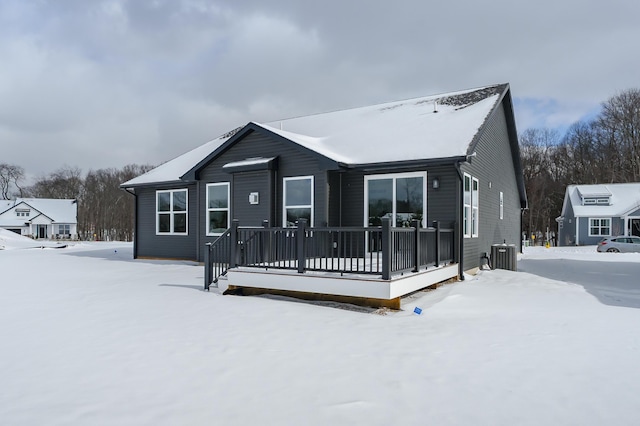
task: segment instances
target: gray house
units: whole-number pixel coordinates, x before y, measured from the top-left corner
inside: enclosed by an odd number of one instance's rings
[[[479,267],[494,243],[519,243],[521,230],[521,210],[527,206],[509,84],[500,85],[265,123],[251,122],[121,185],[136,197],[134,257],[206,260],[214,246],[224,245],[225,254],[212,255],[233,260],[219,274],[226,274],[230,285],[386,299],[415,290]],[[385,281],[379,293],[348,289],[363,273]],[[318,280],[315,286],[297,276],[287,285],[286,269],[294,269]],[[343,281],[351,272],[349,283],[318,279],[323,272],[335,272]],[[303,225],[297,244],[292,237],[298,226]],[[424,274],[430,266],[436,270],[428,280]],[[423,277],[408,285],[407,277]],[[315,243],[302,243],[302,235]],[[395,278],[403,282],[392,289]],[[272,229],[260,235],[258,229]],[[277,272],[283,276],[265,278]]]
[[[631,235],[640,236],[640,183],[620,183],[618,184],[583,185],[569,185],[566,190],[561,215],[556,220],[558,224],[559,245],[563,246],[586,245],[596,245],[604,236]]]

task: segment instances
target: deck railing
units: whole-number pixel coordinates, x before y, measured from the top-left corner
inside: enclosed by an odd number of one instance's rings
[[[436,266],[454,261],[454,227],[443,230],[437,222],[431,228],[420,228],[417,220],[408,228],[394,228],[389,219],[383,219],[382,227],[308,227],[306,220],[300,220],[296,228],[268,227],[240,227],[238,221],[234,220],[230,229],[212,243],[208,243],[205,252],[205,286],[206,290],[231,268],[240,266],[254,268],[295,270],[301,274],[307,271],[330,272],[344,274],[358,274],[379,275],[381,279],[388,280],[394,275],[423,270],[431,266]]]

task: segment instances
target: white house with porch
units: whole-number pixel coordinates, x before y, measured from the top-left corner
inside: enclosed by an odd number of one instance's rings
[[[77,239],[77,200],[65,199],[18,198],[14,200],[0,200],[0,227],[24,236],[40,239]]]

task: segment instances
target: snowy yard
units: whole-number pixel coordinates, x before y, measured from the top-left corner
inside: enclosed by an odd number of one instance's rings
[[[640,331],[640,286],[618,286],[611,304],[601,292],[618,280],[612,264],[629,263],[637,276],[640,271],[640,254],[595,253],[595,248],[528,248],[520,263],[531,272],[537,261],[562,259],[560,266],[587,261],[601,273],[584,285],[555,281],[525,272],[484,271],[476,277],[404,299],[403,311],[379,315],[369,310],[295,302],[291,299],[225,296],[202,291],[203,267],[188,262],[132,261],[130,243],[80,243],[64,248],[19,248],[5,233],[0,236],[0,310],[0,425],[240,425],[249,424],[286,425],[473,425],[628,425],[640,423]],[[423,307],[423,315],[412,314],[414,306]]]

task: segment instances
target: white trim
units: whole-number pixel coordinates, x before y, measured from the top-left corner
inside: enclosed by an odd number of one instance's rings
[[[401,178],[423,177],[423,183],[422,187],[423,193],[423,209],[421,225],[422,227],[426,227],[427,212],[427,173],[425,170],[420,172],[394,173],[384,174],[368,175],[364,176],[364,199],[363,222],[365,227],[369,227],[369,194],[368,185],[371,180],[391,179],[393,181],[392,188],[392,216],[394,220],[397,214],[396,195],[396,179]],[[395,219],[391,225],[395,226]]]
[[[462,223],[463,230],[463,234],[464,238],[471,238],[471,216],[472,212],[471,207],[471,198],[472,194],[471,187],[471,175],[467,173],[463,173],[463,189],[462,193],[463,197],[463,225]],[[466,186],[468,180],[469,186],[468,196],[469,202],[467,204],[467,193]]]
[[[310,222],[307,226],[313,226],[314,222],[315,190],[315,181],[313,175],[309,175],[307,176],[283,177],[283,181],[282,216],[282,226],[285,227],[287,226],[287,209],[296,208],[310,208],[311,212],[310,217]],[[311,180],[311,205],[287,205],[286,202],[287,194],[286,190],[287,186],[285,183],[296,180]]]
[[[504,216],[504,195],[502,191],[500,191],[499,194],[499,216],[500,220],[503,220]],[[561,228],[562,222],[563,221],[559,221]]]
[[[451,265],[428,271],[393,278],[389,280],[374,279],[373,276],[360,275],[350,276],[346,274],[342,276],[336,273],[306,273],[302,276],[294,271],[273,269],[265,270],[256,270],[252,268],[231,268],[227,274],[227,284],[241,287],[260,288],[289,291],[296,291],[356,297],[364,297],[388,300],[408,294],[437,283],[458,276],[458,265]]]
[[[226,228],[230,228],[231,224],[231,211],[230,188],[230,182],[220,182],[216,183],[207,183],[205,190],[205,212],[206,224],[205,222],[207,236],[218,236],[223,233],[212,233],[209,231],[210,217],[210,213],[216,211],[227,211],[227,224]],[[227,192],[227,208],[209,208],[209,188],[214,186],[226,186]]]
[[[472,177],[471,198],[471,229],[473,238],[477,238],[479,234],[479,181],[476,177]]]
[[[612,218],[610,217],[589,217],[588,220],[588,236],[590,237],[611,236],[612,224]],[[601,233],[602,229],[603,228],[607,228],[608,226],[609,232],[606,234],[599,233],[597,234],[592,234],[592,220],[599,220],[597,221],[608,220],[608,223],[609,222],[607,227],[603,226],[600,222],[597,227],[600,231]]]
[[[155,215],[156,219],[156,235],[188,235],[189,225],[189,192],[188,188],[180,188],[178,189],[160,190],[156,190],[156,211]],[[185,191],[185,212],[180,211],[174,212],[173,209],[173,194],[177,192],[181,192]],[[158,195],[161,193],[170,193],[170,210],[161,212],[158,209]],[[160,232],[159,227],[159,214],[170,214],[170,232]],[[185,214],[185,232],[175,232],[173,231],[175,224],[174,225],[175,214]]]

